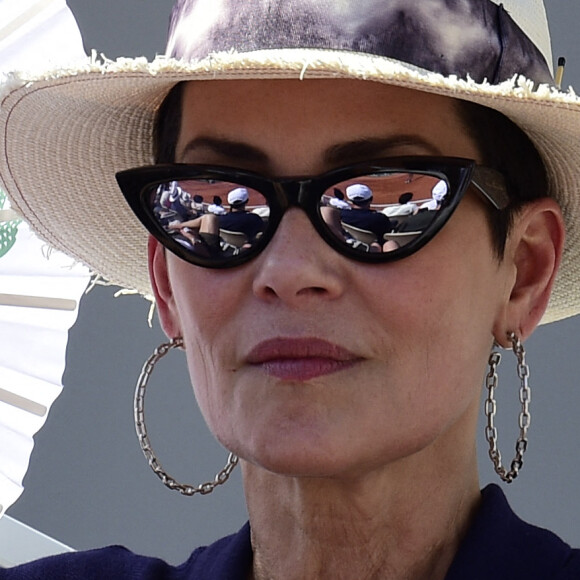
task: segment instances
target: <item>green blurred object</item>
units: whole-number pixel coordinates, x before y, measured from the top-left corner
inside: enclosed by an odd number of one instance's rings
[[[7,206],[7,198],[5,193],[0,188],[0,258],[2,257],[12,248],[16,241],[18,226],[22,220],[18,218],[13,218],[13,211],[4,206]],[[8,215],[8,219],[6,219],[4,214]]]

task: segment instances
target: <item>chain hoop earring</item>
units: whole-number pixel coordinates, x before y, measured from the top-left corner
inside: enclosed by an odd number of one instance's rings
[[[140,445],[149,465],[154,472],[168,488],[177,491],[186,496],[192,496],[197,493],[204,495],[210,493],[218,486],[226,482],[238,462],[238,458],[234,453],[229,454],[226,466],[217,473],[213,481],[203,483],[197,486],[179,483],[164,470],[155,455],[148,436],[145,423],[144,402],[146,387],[156,364],[163,357],[173,348],[183,348],[183,341],[182,337],[172,338],[169,343],[162,344],[154,350],[153,354],[148,358],[143,367],[137,383],[134,398],[134,418],[136,430]]]
[[[485,402],[485,414],[487,418],[487,425],[485,431],[485,435],[489,445],[489,456],[499,477],[506,483],[511,483],[517,476],[523,465],[523,457],[528,445],[527,432],[531,422],[531,416],[529,410],[529,406],[531,399],[531,392],[528,382],[529,368],[525,360],[525,350],[519,338],[512,332],[507,335],[512,344],[512,349],[517,359],[517,373],[520,380],[519,398],[521,405],[521,410],[519,416],[519,425],[520,431],[515,446],[516,454],[511,463],[509,472],[502,464],[500,451],[497,444],[498,436],[497,429],[494,425],[494,420],[497,408],[494,396],[498,381],[497,368],[501,360],[501,354],[495,350],[491,353],[488,361],[489,371],[486,377],[486,385],[488,396]]]

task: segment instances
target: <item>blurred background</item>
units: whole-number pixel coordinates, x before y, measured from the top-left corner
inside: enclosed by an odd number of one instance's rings
[[[54,404],[44,428],[38,433],[22,497],[8,511],[9,515],[79,550],[115,543],[175,563],[183,562],[195,547],[237,530],[247,518],[238,469],[227,484],[207,496],[184,497],[165,488],[148,467],[138,444],[133,425],[132,402],[134,386],[142,364],[156,346],[166,340],[156,320],[152,329],[146,324],[150,303],[137,296],[113,297],[115,289],[97,286],[81,302],[79,318],[70,335],[63,393]],[[532,390],[530,441],[522,474],[512,485],[502,485],[517,513],[524,519],[555,531],[571,544],[580,546],[579,456],[580,370],[580,317],[542,327],[526,344]],[[197,410],[181,352],[168,355],[158,366],[147,392],[148,429],[153,445],[165,469],[180,481],[196,484],[209,480],[226,463],[227,453],[212,439]],[[86,50],[94,49],[108,57],[153,55],[163,52],[172,0],[68,0],[82,32]],[[554,59],[565,55],[568,64],[563,83],[580,89],[580,45],[576,37],[580,14],[580,2],[545,1],[551,25]],[[519,383],[512,354],[506,351],[501,369],[497,421],[504,464],[512,460],[517,433]],[[480,430],[479,451],[482,484],[500,481],[491,468],[482,426]]]

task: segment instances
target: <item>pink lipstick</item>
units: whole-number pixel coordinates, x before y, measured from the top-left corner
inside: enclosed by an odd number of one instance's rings
[[[252,349],[247,358],[247,362],[252,365],[260,366],[265,373],[282,380],[289,381],[306,381],[313,378],[337,372],[351,367],[362,359],[344,348],[321,339],[309,338],[294,339],[290,338],[277,338],[262,342]]]

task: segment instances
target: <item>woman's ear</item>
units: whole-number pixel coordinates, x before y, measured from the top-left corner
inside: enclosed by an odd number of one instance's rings
[[[501,316],[497,320],[493,334],[500,345],[508,347],[507,333],[514,332],[522,340],[526,339],[533,331],[540,321],[547,307],[553,284],[560,262],[563,250],[565,230],[561,209],[555,201],[549,198],[544,198],[527,203],[514,217],[514,222],[506,244],[504,260],[509,260],[507,266],[515,270],[509,299]]]
[[[161,325],[166,335],[171,338],[182,336],[180,327],[178,314],[169,277],[165,251],[162,245],[154,238],[150,236],[148,242],[148,259],[149,273]]]

